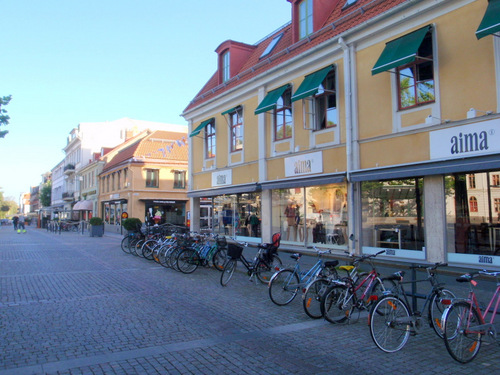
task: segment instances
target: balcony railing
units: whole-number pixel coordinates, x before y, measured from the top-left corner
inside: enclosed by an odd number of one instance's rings
[[[73,201],[74,199],[74,193],[72,192],[63,192],[62,195],[62,199],[65,201]]]
[[[72,164],[67,164],[68,165],[64,166],[64,168],[63,170],[65,175],[67,175],[71,174],[75,172],[75,166]]]

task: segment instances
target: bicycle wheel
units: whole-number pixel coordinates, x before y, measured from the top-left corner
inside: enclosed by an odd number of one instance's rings
[[[439,337],[443,338],[442,316],[447,306],[442,304],[441,301],[444,299],[448,300],[456,298],[455,296],[450,290],[444,289],[435,291],[430,300],[428,311],[428,315],[429,323]]]
[[[297,274],[293,271],[288,269],[284,269],[274,274],[269,284],[269,296],[273,303],[280,306],[286,305],[293,301],[297,294],[299,289],[299,278]]]
[[[371,337],[378,348],[385,352],[390,353],[398,351],[403,348],[409,338],[411,332],[410,315],[409,310],[403,301],[394,296],[387,296],[382,298],[374,305],[369,317],[369,324]]]
[[[329,280],[324,278],[319,278],[308,284],[303,295],[303,307],[305,312],[310,318],[315,319],[320,319],[323,315],[321,311],[321,298],[323,294],[326,290],[329,284]]]
[[[227,257],[227,249],[221,248],[217,250],[216,250],[212,257],[212,264],[214,268],[220,271],[223,271],[224,267]]]
[[[136,256],[143,257],[142,250],[142,245],[143,245],[145,240],[144,239],[140,239],[135,243],[134,250]]]
[[[282,268],[282,261],[278,256],[274,254],[270,263],[266,262],[261,259],[258,262],[255,270],[255,274],[258,280],[262,283],[269,283],[276,270]]]
[[[125,236],[122,240],[121,243],[121,247],[122,251],[129,254],[130,253],[129,246],[129,242],[130,238],[129,236]]]
[[[155,240],[148,240],[143,243],[141,251],[144,258],[149,260],[153,260],[153,254],[155,249],[158,245],[158,242]]]
[[[223,270],[221,274],[220,282],[222,286],[226,286],[228,284],[232,277],[236,268],[237,262],[237,260],[233,259],[229,259],[225,265]]]
[[[481,331],[472,328],[481,324],[481,319],[477,311],[473,308],[469,302],[463,301],[459,301],[451,305],[445,312],[443,318],[443,334],[446,347],[450,355],[457,361],[463,363],[467,363],[473,360],[479,351],[481,344]]]
[[[322,316],[328,321],[333,324],[345,322],[351,314],[354,307],[353,304],[353,296],[348,287],[344,285],[333,285],[327,289],[321,297],[320,305]]]
[[[188,248],[180,252],[178,256],[176,261],[179,272],[180,271],[183,273],[188,274],[193,272],[197,269],[200,262],[199,254],[193,249]]]

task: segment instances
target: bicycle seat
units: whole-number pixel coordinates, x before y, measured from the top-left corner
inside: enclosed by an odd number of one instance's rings
[[[291,255],[291,258],[298,261],[301,257],[302,255],[299,253],[295,253]]]
[[[389,280],[398,281],[402,281],[405,273],[404,271],[399,271],[392,274],[386,278],[385,279]]]
[[[325,267],[329,268],[333,268],[337,266],[339,263],[339,261],[338,260],[334,260],[332,261],[328,261],[324,263]]]
[[[350,270],[354,269],[354,266],[350,265],[344,265],[346,266],[341,266],[338,268],[347,272],[352,271]]]
[[[473,279],[473,275],[471,274],[464,274],[456,279],[457,282],[469,282]]]

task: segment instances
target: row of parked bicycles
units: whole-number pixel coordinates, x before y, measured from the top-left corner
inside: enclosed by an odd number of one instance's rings
[[[413,275],[418,270],[425,270],[426,278],[406,280],[404,271],[399,271],[382,278],[374,263],[374,259],[386,250],[363,256],[350,255],[347,262],[342,266],[338,260],[324,260],[331,251],[312,247],[317,254],[317,261],[310,267],[302,270],[301,263],[302,254],[296,253],[291,255],[294,264],[285,267],[278,253],[281,237],[279,233],[274,234],[271,243],[259,244],[252,260],[244,257],[244,250],[249,244],[215,235],[180,233],[175,226],[168,225],[149,232],[130,233],[122,240],[121,247],[125,252],[158,262],[163,266],[184,273],[191,273],[201,266],[214,268],[220,272],[220,285],[227,286],[240,263],[249,278],[267,284],[269,296],[272,302],[280,306],[289,305],[297,296],[301,295],[303,309],[310,318],[317,319],[323,318],[334,324],[356,322],[363,311],[367,312],[370,334],[376,346],[383,351],[389,353],[401,350],[412,336],[418,334],[425,325],[429,325],[439,338],[443,339],[447,350],[454,359],[462,363],[470,362],[476,357],[482,342],[487,339],[496,342],[496,332],[494,324],[500,302],[500,272],[479,271],[460,276],[457,281],[470,284],[468,298],[458,298],[438,280],[437,270],[448,264],[418,265],[410,267]],[[475,292],[476,279],[479,275],[496,278],[497,287],[486,308],[479,304]],[[424,301],[420,310],[410,300],[414,295],[415,285],[426,282],[429,286],[427,294],[420,296]]]

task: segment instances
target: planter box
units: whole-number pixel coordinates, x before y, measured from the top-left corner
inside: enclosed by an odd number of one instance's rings
[[[104,233],[104,224],[100,225],[91,225],[90,228],[90,236],[93,237],[102,237]]]

